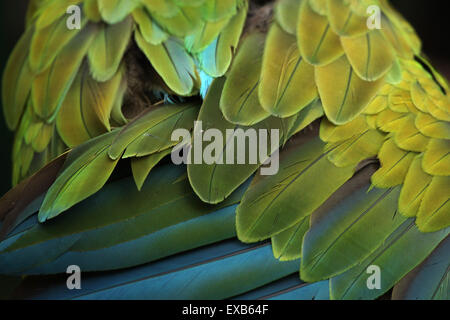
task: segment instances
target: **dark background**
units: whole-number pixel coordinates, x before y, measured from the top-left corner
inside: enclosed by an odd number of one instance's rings
[[[449,37],[447,33],[450,29],[450,20],[447,16],[447,12],[445,8],[444,1],[431,0],[427,1],[423,0],[391,0],[391,2],[407,19],[413,25],[423,42],[423,49],[425,53],[431,60],[435,66],[450,79],[450,54]],[[14,46],[24,29],[24,18],[28,1],[26,0],[11,0],[7,1],[3,0],[0,4],[0,69],[2,74],[8,57]],[[0,196],[4,194],[11,186],[11,152],[13,135],[8,130],[3,120],[3,115],[0,111],[0,143],[1,147],[0,162]]]

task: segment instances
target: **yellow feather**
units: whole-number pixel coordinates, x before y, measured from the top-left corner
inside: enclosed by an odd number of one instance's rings
[[[346,37],[353,36],[357,36],[365,33],[369,31],[367,27],[367,18],[358,15],[354,13],[350,6],[347,4],[345,0],[328,0],[328,6],[329,10],[328,13],[330,24],[333,29],[338,35]]]
[[[412,217],[416,216],[419,210],[421,202],[432,179],[432,176],[424,172],[422,168],[422,155],[417,155],[413,161],[408,171],[403,185],[401,191],[398,205],[400,213],[408,217]]]
[[[342,46],[352,66],[356,73],[361,79],[369,81],[375,81],[386,75],[391,68],[395,59],[394,50],[379,30],[374,30],[365,34],[354,37],[342,37],[341,40]]]
[[[408,120],[408,114],[406,113],[398,113],[393,111],[389,109],[386,109],[378,114],[377,117],[376,123],[378,128],[383,131],[386,132],[394,132],[398,130],[403,124],[404,122]]]
[[[367,130],[367,124],[365,120],[364,116],[360,116],[355,119],[343,125],[335,125],[325,118],[321,121],[320,132],[320,137],[323,141],[328,142],[337,142],[349,139],[354,136]]]
[[[425,172],[432,175],[450,176],[450,140],[440,139],[432,139],[428,145],[424,154],[422,165]]]
[[[220,101],[220,107],[225,118],[230,122],[243,125],[252,125],[268,117],[271,114],[264,110],[260,104],[258,96],[258,88],[260,81],[259,82],[265,38],[263,34],[259,33],[255,33],[250,35],[242,41],[230,71],[227,76]]]
[[[360,162],[376,155],[380,149],[384,141],[385,137],[383,134],[376,130],[367,129],[366,131],[356,135],[350,139],[337,143],[327,145],[327,149],[334,148],[330,153],[328,157],[333,164],[339,167],[345,167],[351,165],[356,165]]]
[[[415,121],[415,125],[419,130],[423,134],[429,137],[440,139],[450,139],[450,123],[445,121],[441,121],[437,120],[433,117],[425,113],[421,112],[416,115]]]
[[[275,22],[271,27],[267,37],[263,61],[260,85],[258,91],[261,104],[264,109],[274,115],[281,117],[288,117],[300,111],[317,97],[317,92],[314,80],[314,67],[307,63],[300,55],[295,38],[284,31]]]
[[[339,37],[331,28],[326,17],[320,15],[313,11],[309,4],[309,1],[303,1],[300,7],[300,12],[298,20],[297,32],[298,44],[303,58],[310,63],[314,65],[325,65],[337,59],[344,53],[340,41]]]
[[[300,1],[296,0],[280,0],[277,4],[275,10],[275,16],[276,20],[283,29],[285,31],[295,36],[296,31],[299,11]]]
[[[316,82],[326,115],[330,121],[336,124],[343,124],[352,120],[358,116],[376,95],[385,82],[382,78],[373,82],[364,81],[357,76],[345,56],[328,65],[321,67],[316,67],[315,74]]]
[[[421,152],[425,151],[430,139],[421,134],[419,130],[415,126],[414,116],[410,114],[394,134],[394,140],[398,147],[410,151]]]
[[[393,139],[388,139],[383,145],[378,155],[382,167],[379,169],[372,175],[371,180],[373,185],[379,188],[390,188],[402,184],[409,169],[410,165],[416,154],[416,153],[405,151],[397,147]]]
[[[425,195],[423,199],[417,216],[416,223],[419,229],[423,232],[433,232],[450,226],[450,177],[443,177],[435,176],[428,187]]]

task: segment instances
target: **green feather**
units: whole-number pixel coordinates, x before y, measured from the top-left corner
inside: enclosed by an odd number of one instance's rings
[[[65,143],[70,147],[74,147],[92,138],[105,132],[110,129],[109,119],[115,100],[119,98],[119,88],[123,74],[123,70],[119,70],[114,77],[105,82],[98,82],[91,78],[87,64],[85,64],[80,70],[67,94],[61,108],[58,113],[56,121],[58,131]]]
[[[171,0],[140,0],[143,5],[152,13],[160,15],[160,16],[168,18],[173,17],[178,14],[178,9],[174,2]]]
[[[405,121],[408,121],[409,114],[407,113],[400,113],[392,111],[389,107],[378,114],[376,120],[376,125],[381,131],[388,132],[394,132],[398,130],[398,128],[402,126]]]
[[[237,7],[237,0],[207,0],[201,8],[203,20],[204,19],[207,21],[217,21],[225,18],[230,17],[236,13]]]
[[[450,140],[442,139],[431,139],[424,153],[422,165],[425,172],[432,175],[437,175],[446,176],[450,175]]]
[[[386,38],[389,42],[394,48],[397,54],[402,58],[406,59],[410,59],[414,56],[414,52],[407,41],[406,37],[404,37],[402,33],[394,23],[388,18],[384,14],[381,17],[381,24],[383,27],[383,33]]]
[[[394,62],[395,57],[393,49],[383,35],[381,31],[377,30],[373,30],[363,35],[355,37],[343,37],[341,40],[342,47],[356,74],[362,79],[368,81],[376,81],[385,75],[391,68]]]
[[[39,221],[43,222],[57,216],[77,203],[87,198],[101,189],[108,179],[117,163],[108,157],[108,148],[111,144],[118,131],[114,131],[94,139],[76,149],[69,154],[67,162],[63,170],[47,193],[39,213]]]
[[[188,52],[194,53],[198,53],[202,51],[215,40],[224,28],[230,21],[230,17],[227,17],[217,21],[206,21],[193,33],[185,38],[185,47]]]
[[[327,0],[306,0],[306,2],[308,2],[312,10],[316,13],[322,16],[326,16],[328,12],[328,5]]]
[[[126,16],[130,14],[139,4],[139,0],[97,0],[100,13],[102,17],[106,22],[110,24],[114,24],[119,22],[126,18]]]
[[[206,73],[215,78],[223,76],[228,69],[232,61],[234,52],[238,45],[243,29],[246,20],[248,7],[247,2],[240,8],[238,13],[232,17],[228,24],[221,32],[215,40],[204,50],[198,54],[198,58],[200,66]]]
[[[34,115],[33,114],[32,119],[32,120],[27,129],[24,138],[24,140],[26,144],[30,145],[35,138],[38,134],[44,124],[41,120]]]
[[[367,17],[360,16],[356,14],[346,2],[345,0],[327,0],[328,10],[328,16],[331,27],[335,33],[342,37],[352,37],[361,35],[366,33],[370,30],[367,27]]]
[[[405,151],[398,148],[392,138],[384,143],[379,152],[378,157],[381,164],[381,168],[375,172],[371,179],[374,186],[381,188],[389,188],[403,183],[409,168],[416,154],[416,153]]]
[[[424,152],[430,140],[427,136],[422,135],[415,125],[415,120],[413,115],[410,115],[402,124],[397,130],[394,136],[394,140],[397,146],[404,150],[408,150],[418,152]]]
[[[346,57],[342,57],[334,62],[322,67],[316,67],[315,72],[315,78],[318,89],[327,118],[333,123],[339,125],[344,124],[352,120],[358,116],[375,96],[384,83],[383,78],[373,82],[364,81],[357,76]]]
[[[433,138],[440,139],[450,139],[450,122],[440,121],[436,120],[436,119],[428,114],[421,112],[419,112],[415,118],[415,125],[423,135]]]
[[[220,77],[214,81],[209,89],[199,114],[198,120],[202,122],[202,130],[207,130],[211,128],[220,131],[223,140],[219,140],[222,144],[223,149],[219,152],[215,152],[216,161],[212,164],[208,164],[202,161],[196,164],[196,159],[190,159],[192,163],[188,165],[188,175],[192,186],[195,191],[202,200],[209,203],[218,203],[222,201],[234,190],[251,176],[260,166],[264,162],[268,159],[268,155],[262,155],[258,159],[254,159],[256,163],[252,163],[248,161],[244,164],[239,164],[236,142],[237,138],[232,138],[227,136],[226,129],[234,130],[239,129],[246,131],[247,127],[242,128],[225,120],[218,106],[225,79]],[[267,130],[274,129],[279,130],[279,143],[288,140],[287,133],[291,127],[295,117],[284,119],[270,117],[251,127],[255,130],[257,136],[260,129]],[[191,149],[195,151],[199,147],[198,154],[202,155],[209,146],[205,143],[198,145],[195,136],[198,132],[198,127],[194,129],[194,138]],[[245,157],[249,159],[248,144],[246,141],[246,145],[238,152],[245,152]],[[230,143],[234,144],[234,151],[233,158],[229,159],[227,149],[231,150]],[[273,143],[268,136],[268,148],[269,153]],[[233,164],[227,164],[226,159],[232,160]],[[219,163],[221,159],[223,163]]]
[[[324,150],[324,144],[317,137],[312,140],[300,145],[285,149],[280,155],[280,170],[276,175],[266,176],[256,175],[237,210],[237,232],[240,240],[246,242],[253,242],[262,240],[277,234],[298,223],[303,218],[309,215],[316,209],[335,191],[353,175],[353,167],[337,168],[327,159],[327,154]]]
[[[349,139],[367,130],[367,124],[363,116],[359,116],[353,120],[343,125],[335,125],[325,118],[321,121],[320,132],[320,137],[323,141],[330,142],[338,142]]]
[[[193,60],[189,54],[185,50],[182,45],[175,41],[170,39],[163,43],[155,46],[150,43],[146,42],[140,32],[136,30],[135,34],[135,38],[138,45],[150,61],[152,65],[170,88],[178,94],[186,96],[191,94],[194,89],[195,82],[198,82],[198,77]]]
[[[282,261],[288,261],[297,259],[301,258],[302,250],[303,237],[309,228],[309,218],[305,216],[302,220],[292,227],[272,237],[272,243],[273,253],[276,258]]]
[[[411,98],[416,108],[417,108],[421,111],[427,113],[429,112],[428,107],[429,105],[433,103],[430,99],[427,93],[420,82],[418,81],[413,81],[411,84],[410,90]]]
[[[175,4],[181,7],[188,6],[198,7],[199,6],[204,4],[207,0],[172,0]]]
[[[219,206],[206,205],[198,199],[189,186],[184,167],[166,166],[152,171],[149,178],[152,182],[144,185],[141,192],[135,189],[132,178],[122,179],[109,184],[94,196],[67,211],[65,215],[56,218],[50,223],[40,224],[36,222],[28,229],[0,243],[0,273],[45,274],[65,272],[68,261],[75,259],[83,270],[88,271],[109,270],[134,266],[152,261],[194,248],[234,237],[234,210],[245,189],[241,189]],[[26,257],[19,266],[7,263],[21,257]],[[122,254],[128,258],[117,258]],[[191,236],[186,238],[188,232]]]
[[[115,24],[102,26],[100,30],[89,48],[88,55],[91,73],[94,79],[101,82],[109,80],[116,72],[123,57],[125,51],[130,40],[133,27],[133,22],[131,17],[128,17],[120,22]]]
[[[370,158],[376,156],[382,146],[385,139],[384,135],[379,132],[380,131],[368,129],[361,133],[360,133],[349,139],[335,143],[328,144],[327,147],[330,151],[328,158],[335,166],[344,167],[351,165],[356,165],[362,161]]]
[[[186,6],[184,7],[178,7],[177,10],[178,10],[176,15],[171,17],[165,17],[160,15],[156,12],[152,12],[152,17],[159,26],[165,31],[172,35],[181,39],[193,33],[197,28],[201,27],[203,20],[201,16],[201,10],[197,7]]]
[[[151,18],[149,14],[147,13],[145,9],[141,8],[136,8],[132,13],[133,19],[139,25],[139,30],[145,41],[153,45],[158,45],[167,40],[169,35],[162,30]]]
[[[351,181],[328,200],[331,204],[326,203],[324,207],[313,213],[310,227],[303,240],[301,267],[300,272],[302,280],[312,282],[327,279],[343,272],[358,264],[370,255],[400,224],[404,222],[405,218],[396,212],[396,206],[400,189],[373,189],[367,193],[369,187],[367,175],[360,182],[357,175],[355,180]],[[346,193],[343,198],[341,192]]]
[[[409,110],[414,110],[413,107],[410,95],[410,93],[406,90],[401,89],[397,88],[394,88],[389,92],[388,97],[388,101],[389,107],[392,111],[402,113],[406,113],[411,111]]]
[[[40,73],[48,68],[55,58],[68,43],[72,39],[82,30],[79,29],[70,30],[67,26],[67,17],[63,16],[51,24],[44,28],[36,30],[31,41],[31,44],[29,56],[29,63],[32,70],[36,73]],[[86,23],[86,19],[81,19],[81,29],[85,27]]]
[[[399,84],[402,80],[402,74],[403,70],[398,58],[395,58],[392,67],[386,76],[386,82],[390,84],[395,85]]]
[[[88,25],[69,42],[56,58],[48,69],[34,78],[32,88],[32,92],[33,108],[37,115],[49,121],[53,120],[67,93],[77,73],[83,59],[97,31],[96,27],[92,25]]]
[[[296,115],[292,116],[295,120],[291,128],[285,136],[290,137],[304,129],[317,119],[323,116],[323,108],[321,103],[318,98],[309,105],[303,109]]]
[[[422,168],[422,155],[417,155],[414,159],[410,166],[405,178],[400,195],[398,206],[400,213],[408,217],[414,217],[417,215],[421,203],[428,187],[432,180],[432,176],[424,172]]]
[[[270,114],[261,107],[258,96],[258,90],[264,46],[264,35],[259,33],[254,33],[242,41],[230,71],[227,75],[220,101],[220,108],[225,119],[233,123],[243,125],[252,125],[268,117]]]
[[[33,28],[29,28],[22,36],[15,47],[9,58],[4,71],[2,81],[2,100],[4,117],[9,128],[13,130],[17,127],[29,95],[31,88],[33,79],[33,75],[28,62],[28,57],[30,44],[34,30]]]
[[[99,22],[102,20],[102,19],[99,8],[98,1],[96,0],[84,0],[83,11],[85,15],[90,21]]]
[[[298,19],[297,34],[298,44],[302,57],[310,64],[323,66],[328,64],[340,57],[344,53],[339,38],[330,27],[327,18],[316,13],[310,8],[310,1],[302,1],[300,7],[300,11]]]
[[[449,216],[450,208],[450,176],[434,176],[423,197],[417,216],[416,224],[421,232],[433,232],[450,226],[450,214]]]
[[[344,273],[330,280],[331,287],[330,292],[332,299],[374,299],[385,293],[410,271],[424,260],[443,239],[447,236],[449,232],[448,228],[435,233],[422,233],[415,227],[413,219],[408,219],[399,227],[366,259],[358,265]],[[378,290],[368,290],[367,285],[367,281],[370,274],[367,273],[367,268],[372,265],[379,266],[381,273],[381,288]],[[414,250],[410,249],[413,244]]]
[[[278,24],[282,27],[284,31],[290,34],[294,35],[296,34],[298,17],[300,5],[301,1],[295,0],[281,0],[277,2],[275,10],[275,17]]]
[[[405,276],[400,282],[395,285],[392,295],[392,300],[450,300],[450,290],[449,286],[450,280],[449,276],[450,246],[450,238],[446,237],[439,245],[424,261]]]
[[[172,149],[168,149],[143,157],[137,157],[131,159],[131,166],[134,180],[139,191],[141,190],[144,183],[151,170],[166,156],[171,153]]]
[[[32,146],[35,151],[39,153],[44,151],[47,147],[53,135],[54,131],[54,125],[43,124],[39,131],[31,143]]]
[[[179,141],[172,141],[171,138],[172,133],[175,129],[182,128],[190,130],[193,126],[198,112],[198,108],[197,104],[189,103],[190,104],[172,105],[167,105],[150,109],[121,129],[120,133],[114,140],[108,152],[111,159],[116,160],[123,154],[124,157],[138,157],[147,155],[164,150],[172,146],[176,145]]]
[[[263,60],[261,76],[261,81],[258,90],[259,97],[261,104],[265,110],[276,116],[283,117],[291,116],[305,107],[317,97],[317,92],[314,80],[314,67],[309,64],[301,57],[297,47],[296,38],[284,32],[275,22],[271,27],[267,37]]]
[[[83,0],[66,0],[64,1],[48,1],[44,4],[37,10],[38,17],[36,21],[35,26],[37,30],[42,29],[48,26],[64,15],[65,15],[68,7],[72,5],[79,5]]]

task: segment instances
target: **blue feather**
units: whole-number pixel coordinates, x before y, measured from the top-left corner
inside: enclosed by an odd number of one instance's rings
[[[234,296],[276,280],[298,270],[299,261],[283,262],[276,260],[273,256],[270,244],[266,244],[241,250],[241,251],[186,268],[155,277],[148,277],[135,281],[80,297],[80,299],[221,299]]]

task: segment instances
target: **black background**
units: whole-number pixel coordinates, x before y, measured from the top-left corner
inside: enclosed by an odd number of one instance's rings
[[[411,23],[418,33],[423,43],[423,49],[425,53],[431,60],[435,66],[450,79],[450,50],[449,41],[450,21],[445,5],[447,1],[429,0],[391,0],[391,2]],[[8,57],[13,48],[23,31],[24,27],[24,19],[28,0],[4,0],[0,2],[0,70],[2,74]],[[3,120],[3,113],[0,111],[0,146],[1,150],[0,157],[0,195],[2,195],[11,187],[11,152],[13,135],[8,130]]]

